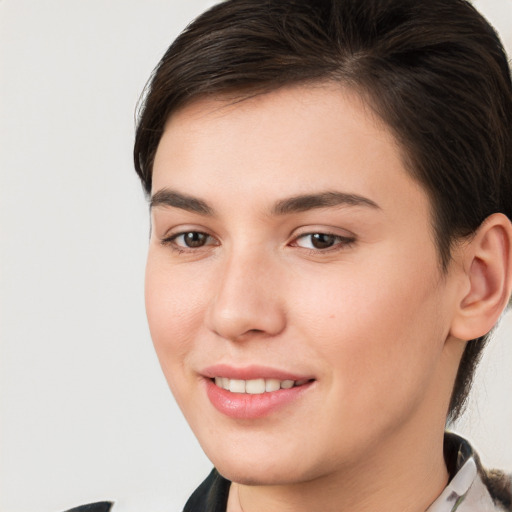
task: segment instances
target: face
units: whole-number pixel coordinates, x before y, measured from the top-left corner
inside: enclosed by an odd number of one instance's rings
[[[151,333],[164,374],[178,403],[207,455],[225,476],[239,482],[279,483],[303,481],[346,470],[363,460],[368,461],[410,436],[410,440],[444,419],[454,371],[448,372],[446,350],[453,296],[450,275],[442,276],[432,234],[430,205],[424,190],[406,173],[394,138],[354,93],[333,85],[285,89],[232,104],[221,99],[197,101],[174,114],[167,124],[155,157],[152,196],[152,232],[146,273],[146,305]]]

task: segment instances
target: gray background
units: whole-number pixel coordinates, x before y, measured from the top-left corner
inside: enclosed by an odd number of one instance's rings
[[[146,204],[131,163],[135,104],[149,74],[173,38],[196,15],[213,3],[202,0],[0,0],[0,227],[1,231],[0,460],[0,512],[57,512],[78,504],[101,499],[117,499],[122,512],[158,512],[180,510],[187,496],[211,468],[178,411],[161,374],[147,331],[143,300],[143,271],[149,224]],[[483,453],[484,463],[512,469],[512,317],[507,315],[481,369],[469,412],[456,429],[468,435]],[[476,3],[498,29],[512,51],[512,0],[483,0]]]

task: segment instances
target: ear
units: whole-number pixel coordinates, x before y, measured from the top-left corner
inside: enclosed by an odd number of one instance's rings
[[[487,334],[494,326],[507,305],[512,289],[512,225],[509,219],[503,214],[497,213],[488,217],[481,225],[474,236],[463,248],[461,252],[463,278],[455,314],[452,320],[451,335],[462,340],[471,340]]]

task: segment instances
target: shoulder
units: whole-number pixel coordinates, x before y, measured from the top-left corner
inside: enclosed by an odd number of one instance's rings
[[[445,459],[449,471],[452,476],[462,468],[462,467],[470,458],[474,460],[476,467],[477,478],[483,484],[484,494],[486,492],[492,501],[494,506],[493,510],[512,512],[512,475],[502,471],[494,469],[488,469],[484,467],[479,456],[467,440],[453,433],[445,433]]]
[[[113,502],[101,501],[103,502],[98,502],[84,505],[73,508],[64,512],[110,512],[113,505]]]
[[[508,512],[512,512],[512,475],[497,469],[488,469],[484,467],[477,453],[473,450],[473,456],[476,462],[479,477],[486,487],[488,492],[496,506],[501,507],[499,510],[503,510]]]
[[[512,511],[512,475],[504,473],[503,471],[493,469],[488,470],[480,466],[479,470],[480,476],[493,500],[495,504],[501,506],[506,511]]]

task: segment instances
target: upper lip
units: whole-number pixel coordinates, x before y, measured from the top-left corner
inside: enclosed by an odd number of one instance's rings
[[[253,365],[241,367],[237,367],[226,364],[218,364],[204,368],[200,373],[204,376],[208,378],[223,377],[233,379],[248,380],[264,378],[265,379],[290,380],[296,381],[305,380],[311,380],[314,378],[309,375],[293,373],[288,371],[266,366]]]

